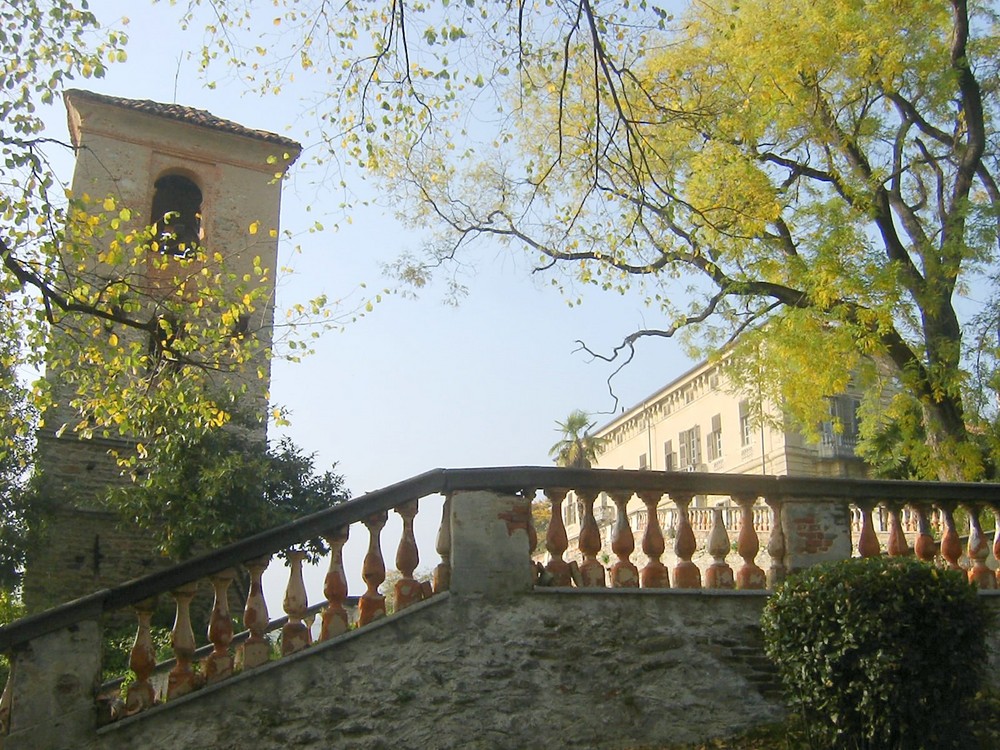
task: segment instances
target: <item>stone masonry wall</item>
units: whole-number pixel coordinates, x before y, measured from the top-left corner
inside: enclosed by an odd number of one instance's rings
[[[136,526],[128,526],[114,513],[101,509],[100,499],[110,486],[123,482],[116,461],[109,453],[110,449],[128,450],[130,446],[125,441],[82,440],[72,436],[58,438],[50,432],[41,432],[38,438],[38,464],[43,470],[43,501],[47,509],[45,523],[29,553],[26,567],[23,594],[29,613],[39,612],[104,588],[112,587],[173,564],[157,552],[152,538]]]
[[[482,748],[635,748],[732,734],[752,724],[774,720],[783,713],[772,672],[761,651],[758,621],[765,598],[762,594],[714,594],[703,592],[592,592],[542,591],[493,602],[474,596],[443,595],[362,631],[313,647],[300,654],[103,729],[92,742],[72,745],[87,750],[124,750],[139,747],[283,748]]]

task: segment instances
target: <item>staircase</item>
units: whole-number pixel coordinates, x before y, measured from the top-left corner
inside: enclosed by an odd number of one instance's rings
[[[13,670],[0,704],[2,750],[165,748],[392,748],[653,747],[732,734],[783,715],[774,675],[762,654],[758,623],[769,585],[791,570],[853,554],[882,554],[870,523],[879,503],[897,522],[903,505],[925,515],[931,505],[975,511],[967,556],[970,573],[989,597],[996,585],[977,517],[986,506],[1000,512],[1000,486],[518,467],[432,471],[173,567],[0,628],[0,651],[11,656]],[[696,494],[727,496],[745,512],[732,556],[725,526],[711,530],[708,543],[713,562],[702,570],[691,560],[696,545],[686,509]],[[101,684],[101,618],[126,608],[134,610],[137,626],[129,684]],[[414,580],[420,557],[413,523],[422,500],[443,496],[433,585]],[[157,667],[148,621],[157,597],[172,597],[176,610],[172,660]],[[619,507],[611,569],[601,564],[592,503],[607,491]],[[328,548],[322,604],[310,607],[303,573],[304,545],[318,538]],[[381,536],[390,511],[399,516],[394,612],[388,613],[379,587],[386,579]],[[342,551],[350,533],[367,535],[362,596],[349,599]],[[276,554],[288,561],[282,619],[270,620],[262,583],[264,571]],[[190,622],[190,607],[198,580],[207,580],[214,599],[207,645],[199,652]],[[571,489],[584,505],[577,563],[569,564],[561,507]],[[772,512],[769,571],[756,566],[759,547],[751,501],[761,498]],[[227,593],[241,564],[249,574],[243,634],[234,634]],[[544,537],[549,559],[544,566],[529,557],[536,544],[531,502],[547,503],[553,512]],[[678,563],[668,571],[660,561],[665,544],[656,509],[665,502],[675,509],[674,548]],[[625,506],[635,495],[650,509],[637,553]],[[941,549],[949,563],[959,563],[950,536],[958,531],[945,527]],[[901,554],[909,543],[890,533],[889,550]],[[851,537],[852,514],[860,514],[861,530],[856,548]],[[929,549],[919,530],[912,544],[920,557]],[[734,571],[726,557],[742,559]]]

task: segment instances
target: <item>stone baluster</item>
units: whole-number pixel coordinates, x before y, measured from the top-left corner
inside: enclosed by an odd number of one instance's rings
[[[130,653],[129,666],[136,678],[128,687],[125,709],[127,715],[136,714],[154,705],[156,701],[155,691],[150,681],[156,662],[156,655],[150,631],[150,622],[156,607],[156,599],[148,599],[136,605],[135,610],[138,622],[134,643]]]
[[[724,510],[721,506],[712,509],[712,525],[707,540],[706,549],[713,559],[712,563],[708,566],[705,576],[705,587],[712,589],[732,589],[734,585],[734,573],[726,561],[727,556],[731,549],[730,540],[726,527]]]
[[[210,614],[207,637],[214,650],[202,660],[202,665],[205,683],[211,685],[229,677],[233,671],[233,658],[228,649],[233,638],[233,625],[228,602],[228,590],[236,574],[234,569],[227,569],[214,574],[210,578],[214,593],[213,607]]]
[[[874,528],[872,516],[873,508],[872,502],[864,501],[863,503],[859,502],[858,505],[861,521],[861,526],[858,544],[858,553],[863,558],[879,557],[881,553],[880,545]]]
[[[400,515],[402,522],[402,531],[395,559],[396,567],[402,577],[394,585],[395,605],[395,611],[400,611],[422,599],[421,584],[414,579],[413,573],[419,563],[419,553],[414,533],[414,518],[418,510],[418,501],[414,499],[395,508],[395,512]]]
[[[545,569],[551,577],[551,586],[571,586],[570,564],[562,558],[568,547],[568,540],[562,515],[562,505],[569,491],[562,488],[549,488],[543,491],[551,503],[551,518],[546,535],[546,548],[550,557]]]
[[[330,561],[324,584],[324,595],[327,600],[327,607],[323,610],[320,640],[323,641],[346,632],[349,628],[348,614],[344,606],[348,592],[348,585],[343,566],[343,548],[349,537],[349,526],[345,525],[336,529],[324,538],[330,549]]]
[[[928,510],[927,506],[921,504],[912,506],[916,517],[917,527],[917,534],[914,544],[914,553],[919,560],[930,563],[934,560],[936,553],[936,545],[933,538]]]
[[[968,556],[971,563],[968,573],[969,581],[981,589],[995,589],[997,585],[995,574],[985,565],[989,554],[989,546],[981,527],[979,516],[981,508],[978,504],[968,504],[967,508],[969,519]]]
[[[695,537],[689,521],[689,506],[693,497],[689,494],[677,494],[671,496],[678,510],[674,552],[679,559],[673,570],[673,582],[675,588],[701,588],[701,572],[691,559],[697,548]]]
[[[175,619],[171,633],[171,644],[175,660],[175,665],[168,674],[167,699],[171,700],[191,692],[197,688],[198,684],[192,666],[195,657],[196,645],[190,614],[190,606],[198,585],[196,581],[175,589],[171,594],[175,601]]]
[[[271,645],[265,636],[269,620],[269,614],[262,587],[262,577],[271,560],[268,555],[244,563],[250,577],[250,584],[243,615],[244,628],[250,633],[247,639],[240,647],[241,661],[244,669],[249,669],[268,663],[271,652]]]
[[[370,515],[364,522],[369,532],[369,546],[362,567],[362,577],[367,587],[359,602],[359,615],[358,622],[359,626],[364,626],[386,615],[385,598],[379,591],[379,587],[385,580],[385,566],[381,550],[380,541],[381,532],[387,520],[387,512]]]
[[[887,507],[889,516],[889,534],[887,544],[887,551],[890,557],[903,557],[911,555],[913,551],[908,545],[905,535],[901,518],[901,506],[897,503],[887,503]]]
[[[614,491],[609,494],[616,507],[616,519],[612,544],[612,550],[618,559],[613,565],[610,572],[612,588],[639,588],[639,574],[636,565],[630,561],[630,557],[635,547],[634,535],[629,522],[627,512],[627,505],[633,494],[631,491]]]
[[[665,543],[657,507],[663,495],[658,491],[641,491],[638,495],[646,507],[647,521],[642,540],[642,549],[647,558],[647,562],[640,573],[641,588],[669,588],[670,584],[668,570],[660,559],[665,550]]]
[[[786,544],[781,518],[782,500],[766,498],[766,502],[771,511],[771,531],[767,549],[771,561],[767,575],[767,587],[772,590],[779,584],[784,581],[787,574],[787,569],[785,564]]]
[[[451,549],[452,545],[451,528],[451,512],[452,498],[450,494],[445,496],[442,508],[442,517],[440,526],[437,533],[435,550],[440,557],[441,561],[436,567],[434,575],[434,592],[439,593],[449,590],[451,578]]]
[[[744,563],[736,574],[736,589],[759,590],[766,588],[766,576],[763,570],[757,565],[755,560],[760,548],[759,537],[754,523],[756,498],[752,496],[734,496],[733,500],[740,507],[740,529],[737,541],[737,551]]]
[[[304,649],[310,644],[310,636],[308,627],[304,621],[308,608],[308,600],[303,578],[302,564],[307,554],[301,550],[292,550],[288,552],[289,576],[283,600],[283,609],[289,619],[282,628],[281,643],[281,654],[285,656]]]
[[[961,556],[962,550],[961,542],[955,526],[954,515],[954,506],[950,504],[939,504],[939,508],[941,512],[944,525],[940,546],[941,555],[947,561],[949,569],[962,570],[958,562]]]
[[[594,504],[599,492],[589,490],[578,490],[577,494],[581,501],[584,509],[578,543],[582,559],[579,569],[582,587],[606,587],[605,569],[597,559],[597,555],[601,550],[601,537],[594,513]]]

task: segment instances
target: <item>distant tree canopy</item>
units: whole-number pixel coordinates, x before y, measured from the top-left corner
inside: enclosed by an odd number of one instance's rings
[[[827,415],[820,395],[843,392],[852,374],[876,397],[889,380],[900,390],[884,404],[873,397],[863,413],[863,435],[874,439],[894,433],[909,476],[975,479],[993,475],[991,436],[996,435],[997,298],[983,299],[971,315],[958,303],[961,295],[987,288],[997,274],[997,5],[992,2],[909,0],[749,0],[728,5],[692,2],[675,17],[663,6],[648,2],[420,3],[357,0],[336,14],[324,2],[194,1],[188,19],[196,23],[198,6],[210,6],[216,23],[204,57],[229,60],[228,70],[263,91],[279,91],[292,71],[325,84],[328,95],[315,107],[330,153],[358,163],[386,181],[409,220],[441,229],[425,256],[405,256],[393,267],[402,281],[421,286],[438,267],[460,263],[484,236],[523,250],[573,298],[581,286],[634,296],[648,307],[657,324],[629,333],[607,358],[629,362],[640,339],[687,334],[702,354],[733,343],[733,377],[789,405],[800,424],[814,426]],[[260,14],[269,13],[274,22],[261,31]]]

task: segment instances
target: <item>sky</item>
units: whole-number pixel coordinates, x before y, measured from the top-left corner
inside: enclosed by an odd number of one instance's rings
[[[355,494],[383,487],[432,468],[510,465],[548,465],[548,450],[559,437],[554,425],[576,408],[590,412],[598,422],[606,422],[617,405],[606,382],[614,367],[576,352],[578,338],[605,352],[635,328],[653,325],[639,299],[595,293],[573,308],[547,280],[532,278],[529,262],[519,251],[484,246],[462,280],[470,291],[457,307],[445,305],[442,288],[425,289],[417,300],[388,295],[371,313],[316,342],[315,354],[296,364],[278,361],[273,366],[271,401],[290,410],[291,426],[270,433],[288,435],[325,469],[335,462]],[[180,31],[177,7],[126,0],[95,0],[90,6],[104,25],[115,25],[128,16],[128,61],[110,67],[104,79],[77,81],[71,85],[104,94],[193,106],[253,128],[272,131],[299,140],[306,149],[283,192],[281,226],[293,232],[302,252],[283,245],[278,256],[295,272],[279,278],[279,308],[322,294],[347,300],[345,311],[368,292],[393,285],[380,268],[404,251],[419,252],[423,234],[398,222],[389,196],[382,196],[358,174],[344,173],[349,189],[375,203],[352,211],[349,223],[339,207],[343,197],[331,176],[308,162],[316,138],[306,134],[301,100],[315,94],[308,87],[287,86],[280,98],[258,99],[236,83],[210,90],[187,51],[198,52],[203,30]],[[634,404],[691,366],[676,344],[659,342],[642,346],[639,359],[614,380],[618,408]],[[52,137],[66,140],[65,112],[60,101],[46,115]],[[72,159],[64,153],[59,162],[63,180],[71,177]],[[317,220],[325,229],[308,232]]]

